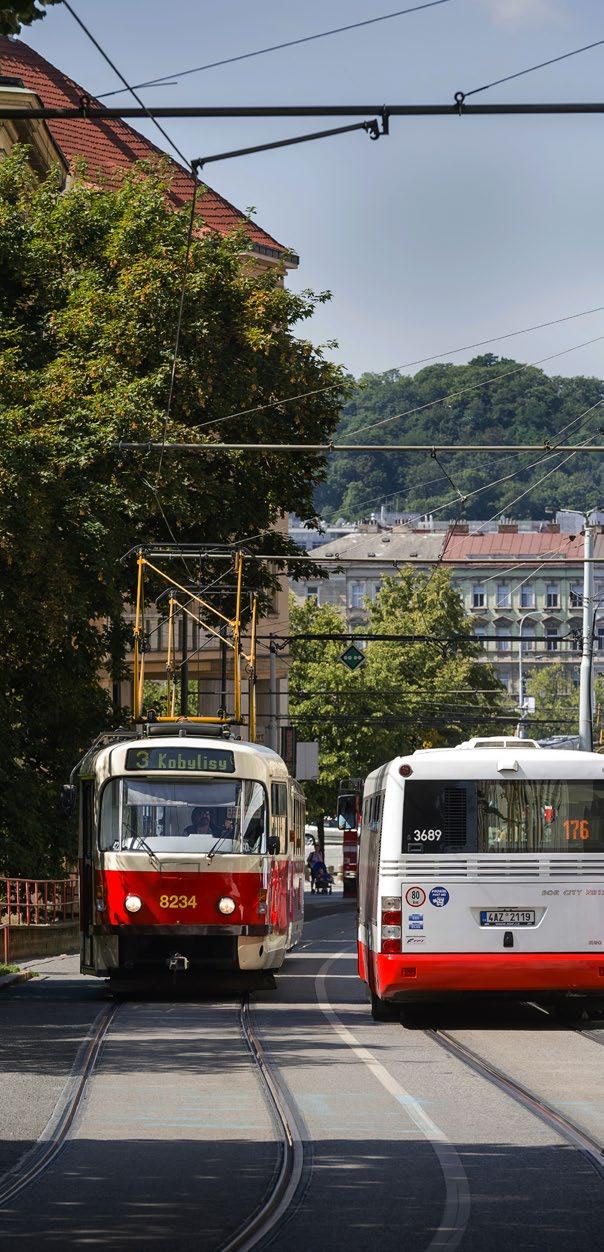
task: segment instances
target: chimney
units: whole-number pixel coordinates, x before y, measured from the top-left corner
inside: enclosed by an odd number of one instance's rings
[[[542,533],[551,534],[560,534],[560,524],[556,522],[546,522],[542,528]]]
[[[518,534],[518,527],[517,523],[513,522],[503,522],[498,524],[498,533],[503,534]]]
[[[450,532],[454,535],[465,535],[469,534],[469,524],[465,522],[456,522],[452,527]]]

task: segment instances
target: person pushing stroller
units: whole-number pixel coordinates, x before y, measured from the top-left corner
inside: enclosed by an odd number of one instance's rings
[[[308,858],[307,863],[310,869],[311,879],[311,892],[314,893],[322,892],[331,894],[333,879],[326,866],[322,854],[318,848],[315,848]]]

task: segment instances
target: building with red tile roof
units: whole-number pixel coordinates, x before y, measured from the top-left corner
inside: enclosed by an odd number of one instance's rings
[[[193,175],[124,121],[111,118],[105,120],[84,118],[48,121],[48,130],[69,167],[78,160],[85,160],[91,181],[97,177],[104,182],[126,172],[135,162],[161,158],[170,162],[173,168],[173,178],[170,198],[177,208],[191,201],[193,187]],[[36,95],[44,107],[59,108],[79,105],[84,96],[93,107],[103,107],[71,78],[45,60],[42,56],[20,40],[0,36],[0,80],[12,80],[12,85],[21,84]],[[244,225],[250,240],[250,250],[267,264],[285,263],[288,268],[296,266],[299,260],[287,248],[205,183],[206,190],[198,196],[198,214],[204,229],[225,236]]]

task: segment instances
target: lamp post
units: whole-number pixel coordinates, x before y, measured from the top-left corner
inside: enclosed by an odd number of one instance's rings
[[[579,750],[591,752],[593,747],[592,738],[592,686],[594,621],[595,617],[594,592],[593,539],[593,529],[589,522],[590,515],[587,513],[584,531],[584,570],[583,593],[583,629],[582,656],[580,670],[579,717]]]
[[[517,737],[524,738],[524,732],[523,719],[525,711],[525,703],[523,693],[523,664],[522,641],[522,630],[525,621],[535,615],[535,609],[528,611],[519,618],[519,631],[518,635],[519,643],[518,668],[518,708],[520,715],[520,719],[517,726]]]

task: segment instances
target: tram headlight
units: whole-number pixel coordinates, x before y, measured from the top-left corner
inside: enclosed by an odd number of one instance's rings
[[[125,907],[128,912],[133,914],[139,912],[142,907],[142,900],[138,895],[128,894],[125,899]]]
[[[236,905],[234,900],[228,896],[224,896],[219,899],[218,904],[218,909],[221,914],[229,916],[235,911]]]

